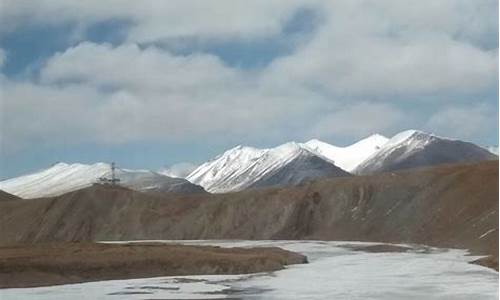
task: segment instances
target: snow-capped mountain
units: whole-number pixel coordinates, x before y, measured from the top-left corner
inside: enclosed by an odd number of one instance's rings
[[[497,146],[488,146],[486,147],[485,147],[488,151],[498,156],[499,154],[499,147]]]
[[[333,161],[335,165],[349,172],[353,171],[357,166],[380,149],[389,139],[379,134],[374,134],[349,146],[343,147],[334,146],[316,139],[310,140],[304,144],[311,150]]]
[[[471,143],[458,140],[454,140],[442,137],[416,130],[407,130],[396,135],[386,142],[382,147],[354,169],[354,173],[359,174],[366,174],[424,166],[428,166],[449,163],[468,162],[495,159],[499,158],[487,150]]]
[[[35,173],[6,180],[0,182],[0,189],[12,194],[26,199],[50,196],[55,196],[86,187],[96,183],[100,177],[109,177],[111,170],[110,165],[106,163],[97,163],[90,165],[75,163],[76,164],[58,163],[49,168]],[[150,171],[146,170],[130,170],[116,168],[116,175],[120,180],[120,184],[129,188],[142,191],[158,191],[182,193],[197,192],[203,192],[203,188],[190,183],[186,179],[173,178]]]
[[[218,191],[222,192],[238,189],[240,185],[246,185],[242,177],[247,168],[251,166],[265,153],[270,149],[259,149],[240,145],[228,150],[222,154],[207,162],[201,165],[186,177],[187,180],[203,187],[209,192]]]
[[[221,155],[203,164],[185,178],[191,182],[201,185],[208,191],[218,193],[237,191],[251,187],[276,186],[290,184],[296,184],[319,177],[346,176],[351,175],[334,165],[329,159],[313,151],[304,144],[290,142],[271,149],[259,149],[251,147],[238,146],[225,152]]]
[[[275,168],[263,174],[260,178],[249,186],[250,188],[272,186],[280,186],[297,185],[309,180],[326,177],[342,177],[351,176],[351,174],[333,164],[327,159],[305,148],[304,145],[300,145],[294,144],[299,147],[294,151],[294,155],[278,168]]]
[[[351,176],[351,174],[370,174],[387,171],[448,163],[454,163],[498,159],[496,155],[492,154],[493,149],[482,148],[471,143],[445,138],[415,130],[409,130],[400,133],[389,139],[377,133],[346,147],[339,147],[314,139],[304,143],[291,142],[272,148],[260,149],[252,147],[238,146],[229,150],[196,168],[183,179],[167,175],[182,176],[195,165],[189,164],[178,164],[160,171],[116,169],[116,175],[120,178],[122,186],[141,191],[158,191],[180,193],[210,192],[223,193],[258,187],[294,185],[310,180],[325,177]],[[0,181],[0,189],[23,198],[33,198],[58,195],[92,185],[101,177],[110,177],[110,164],[98,163],[90,165],[58,163],[47,169],[31,174],[11,179]]]

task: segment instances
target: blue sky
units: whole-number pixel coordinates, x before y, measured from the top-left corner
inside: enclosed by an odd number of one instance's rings
[[[268,147],[292,140],[302,141],[318,138],[336,145],[346,145],[376,132],[389,136],[406,129],[415,128],[484,145],[498,145],[498,2],[490,0],[468,1],[420,1],[411,7],[399,1],[235,1],[143,1],[109,1],[105,7],[101,1],[39,1],[34,6],[21,1],[6,0],[0,10],[0,86],[2,106],[1,128],[0,178],[7,178],[46,167],[58,161],[79,162],[115,161],[123,167],[157,169],[183,162],[200,163],[237,144]]]

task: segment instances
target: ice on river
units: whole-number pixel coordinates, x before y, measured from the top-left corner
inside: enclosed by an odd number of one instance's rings
[[[19,299],[36,299],[49,300],[70,299],[74,300],[85,299],[247,299],[428,299],[498,299],[498,273],[493,270],[467,263],[477,257],[467,256],[466,250],[442,249],[418,246],[412,246],[412,250],[404,252],[374,253],[353,250],[349,245],[370,245],[374,243],[346,242],[300,241],[163,241],[189,244],[218,245],[224,247],[234,247],[275,246],[302,253],[308,256],[309,264],[288,266],[285,270],[275,272],[244,275],[178,276],[123,280],[115,280],[34,288],[8,289],[0,289],[0,300]]]

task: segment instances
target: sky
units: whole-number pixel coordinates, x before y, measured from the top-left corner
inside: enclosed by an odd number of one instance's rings
[[[78,1],[56,0],[1,0],[0,6],[0,180],[47,167],[59,161],[89,163],[115,160],[120,167],[158,169],[169,167],[181,172],[239,144],[261,147],[275,146],[288,141],[305,141],[316,138],[341,147],[375,133],[391,136],[406,129],[418,129],[483,145],[498,145],[498,0],[424,0],[420,1],[372,0],[300,1],[237,0],[191,1],[181,0],[157,1],[94,0]]]

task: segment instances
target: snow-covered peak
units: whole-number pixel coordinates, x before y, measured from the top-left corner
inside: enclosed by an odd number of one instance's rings
[[[499,147],[497,146],[488,146],[484,147],[486,149],[491,153],[498,156],[499,154]]]
[[[269,150],[277,155],[288,155],[302,151],[304,148],[303,144],[298,143],[294,141],[290,142],[288,142],[280,145],[274,148],[273,148]]]
[[[412,130],[403,131],[395,135],[386,142],[379,150],[375,152],[358,165],[358,168],[353,172],[358,173],[363,169],[369,166],[376,169],[383,165],[385,161],[390,155],[396,151],[398,151],[398,159],[401,160],[415,152],[425,148],[426,146],[440,138],[432,134],[417,130]]]
[[[327,163],[331,163],[348,172],[352,170],[362,161],[380,148],[388,139],[380,135],[373,135],[347,147],[337,147],[316,139],[311,140],[305,143],[299,143],[294,141],[282,144],[273,148],[261,149],[241,145],[230,149],[211,160],[203,164],[185,178],[191,182],[200,185],[210,192],[224,192],[240,190],[250,186],[255,182],[284,167],[298,158],[318,157]]]
[[[111,168],[110,164],[102,162],[88,165],[79,163],[68,164],[66,163],[58,163],[46,169],[27,175],[2,181],[0,183],[0,189],[23,198],[35,198],[40,197],[55,196],[79,189],[87,187],[99,181],[100,177],[109,177],[111,172]],[[133,170],[116,168],[116,176],[121,179],[120,183],[128,187],[139,190],[159,188],[163,188],[171,182],[174,183],[172,178],[147,170]],[[188,183],[182,179],[176,179],[178,184],[181,181]]]
[[[405,141],[410,138],[415,134],[421,133],[419,131],[415,130],[405,130],[395,135],[391,138],[388,141],[388,142],[383,146],[388,147],[392,145],[400,144],[400,143]]]
[[[58,163],[47,169],[27,175],[2,181],[0,183],[0,189],[24,198],[28,198],[57,195],[63,192],[88,186],[94,182],[100,177],[106,176],[110,171],[110,165],[105,163],[99,163],[88,165],[77,163],[72,164],[62,163]]]
[[[262,178],[267,174],[284,166],[289,162],[301,155],[319,155],[313,152],[303,144],[295,142],[289,142],[273,148],[261,149],[245,146],[238,146],[230,149],[213,159],[201,165],[185,178],[191,182],[203,186],[208,192],[224,192],[240,190],[245,188]]]
[[[382,148],[385,150],[402,147],[403,146],[408,146],[408,152],[416,148],[421,148],[430,143],[434,139],[438,138],[436,135],[417,130],[406,130],[395,135],[384,144]]]
[[[327,158],[337,166],[349,172],[353,170],[363,161],[381,148],[388,140],[387,138],[379,134],[374,134],[351,145],[344,147],[338,147],[316,139],[313,139],[303,144],[312,151],[321,155]]]
[[[260,149],[248,146],[238,145],[226,151],[213,159],[214,161],[223,158],[228,159],[232,159],[236,157],[251,157],[257,155],[259,155],[262,151],[267,149]]]
[[[293,142],[288,142],[280,145],[274,148],[266,149],[258,159],[260,164],[282,164],[287,161],[289,161],[294,158],[302,154],[311,153],[309,149],[303,144],[292,141]]]
[[[260,149],[239,145],[226,151],[222,154],[196,168],[195,170],[186,177],[187,180],[193,183],[199,184],[209,191],[211,187],[213,187],[215,183],[235,175],[247,168],[258,158],[262,156],[269,149]]]
[[[53,168],[63,168],[68,166],[70,164],[63,162],[58,162],[54,164],[50,167]]]
[[[378,151],[368,158],[357,167],[354,173],[359,174],[372,174],[378,172],[411,168],[425,166],[430,166],[440,164],[487,160],[492,159],[493,156],[485,150],[473,144],[454,139],[438,136],[434,134],[416,130],[406,130],[395,135]]]

